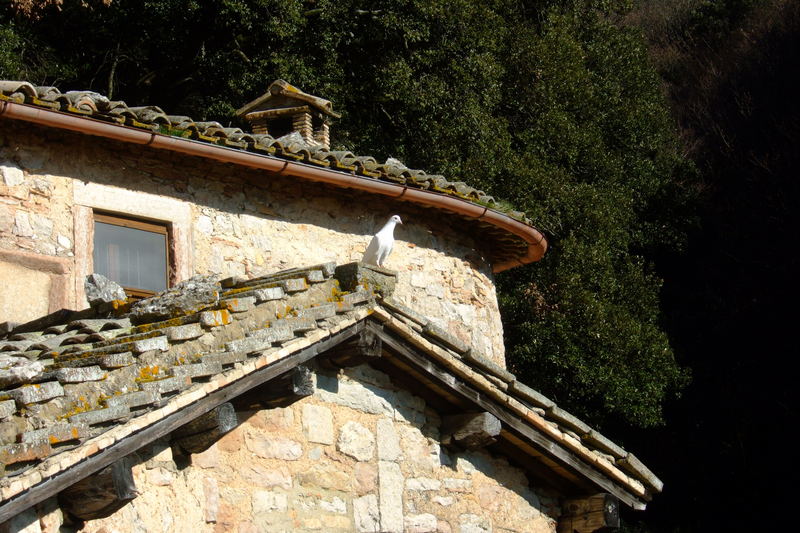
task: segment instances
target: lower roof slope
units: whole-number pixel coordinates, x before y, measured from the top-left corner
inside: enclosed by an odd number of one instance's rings
[[[329,263],[253,279],[195,277],[156,296],[131,305],[117,300],[82,312],[63,311],[14,328],[0,339],[0,522],[55,493],[246,391],[275,379],[314,358],[330,358],[333,348],[358,338],[380,339],[381,356],[368,361],[400,380],[413,383],[416,391],[445,412],[486,411],[500,420],[502,429],[496,450],[509,456],[534,476],[554,483],[562,492],[583,493],[599,489],[615,495],[630,506],[641,510],[663,483],[633,456],[535,391],[516,381],[515,377],[428,320],[390,297],[396,275],[390,271],[355,263],[339,266]]]

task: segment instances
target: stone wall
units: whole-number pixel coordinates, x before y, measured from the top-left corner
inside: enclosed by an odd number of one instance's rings
[[[555,532],[556,498],[529,487],[525,475],[502,458],[484,452],[450,453],[438,445],[440,417],[420,398],[394,386],[388,376],[365,365],[343,371],[317,374],[315,394],[286,408],[237,412],[241,424],[205,451],[188,457],[179,456],[163,441],[139,451],[134,477],[140,496],[108,518],[87,522],[80,531],[87,533],[138,532],[330,532],[524,532]],[[41,513],[52,528],[64,519],[51,505],[49,514]]]
[[[255,171],[142,147],[4,120],[0,129],[0,252],[5,252],[0,274],[35,281],[35,268],[26,273],[3,265],[16,261],[12,255],[25,252],[66,261],[66,267],[51,288],[51,298],[77,309],[86,306],[82,291],[83,276],[91,272],[92,210],[102,210],[157,219],[171,224],[174,282],[196,273],[255,276],[287,268],[331,261],[343,263],[359,259],[371,237],[393,213],[399,214],[405,222],[395,230],[396,246],[386,266],[400,273],[396,298],[504,366],[503,336],[490,266],[460,219],[405,203]],[[21,312],[26,303],[0,294],[0,309],[20,307],[20,313],[0,315],[0,322],[26,320],[34,311]],[[54,306],[28,302],[37,311]]]

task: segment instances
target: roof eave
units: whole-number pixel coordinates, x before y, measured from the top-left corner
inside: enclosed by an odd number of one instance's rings
[[[465,200],[436,192],[412,188],[403,185],[357,176],[343,172],[234,149],[106,122],[87,117],[78,116],[7,101],[0,101],[0,117],[4,117],[101,137],[122,141],[248,167],[345,188],[351,188],[438,209],[486,223],[515,235],[527,243],[526,253],[514,259],[493,264],[493,272],[500,272],[537,261],[542,258],[547,248],[547,242],[543,234],[534,228],[505,214]]]

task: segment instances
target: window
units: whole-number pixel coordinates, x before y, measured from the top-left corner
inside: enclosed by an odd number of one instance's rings
[[[137,299],[150,296],[167,288],[169,281],[169,235],[167,225],[114,215],[94,212],[94,248],[93,255],[94,271],[122,285],[129,297]]]

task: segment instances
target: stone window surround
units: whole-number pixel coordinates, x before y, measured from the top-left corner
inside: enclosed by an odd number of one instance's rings
[[[193,270],[191,247],[192,214],[190,204],[173,198],[94,183],[75,182],[73,189],[73,204],[75,255],[75,291],[78,308],[88,307],[88,303],[85,299],[83,285],[85,276],[93,272],[94,210],[126,216],[151,219],[168,224],[170,231],[170,249],[172,277],[169,282],[173,284],[189,278]]]

